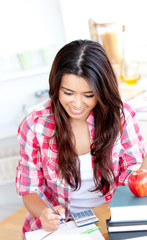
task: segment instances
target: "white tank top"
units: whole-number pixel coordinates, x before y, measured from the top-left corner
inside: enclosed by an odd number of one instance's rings
[[[107,202],[106,201],[104,197],[102,196],[101,192],[89,192],[89,190],[93,190],[95,187],[94,181],[93,178],[93,172],[92,165],[91,154],[89,153],[87,154],[86,154],[79,156],[80,162],[81,183],[81,186],[79,190],[73,191],[73,189],[71,189],[71,202],[70,213],[72,214],[77,212],[87,210],[85,209],[90,209],[103,204]]]

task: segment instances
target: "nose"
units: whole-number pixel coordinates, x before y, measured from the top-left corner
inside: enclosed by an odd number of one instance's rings
[[[83,99],[81,95],[79,94],[75,96],[74,99],[73,104],[76,109],[77,107],[77,109],[82,107],[83,105]]]

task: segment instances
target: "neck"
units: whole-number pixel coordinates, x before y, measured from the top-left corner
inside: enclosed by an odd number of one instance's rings
[[[85,125],[85,122],[87,125],[87,121],[86,120],[88,119],[84,120],[86,119],[82,120],[71,119],[70,121],[72,126],[76,126],[74,127],[78,126],[76,127],[83,125]]]

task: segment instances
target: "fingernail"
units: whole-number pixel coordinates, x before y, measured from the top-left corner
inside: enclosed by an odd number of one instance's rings
[[[61,215],[64,220],[65,218],[65,214],[63,214]]]

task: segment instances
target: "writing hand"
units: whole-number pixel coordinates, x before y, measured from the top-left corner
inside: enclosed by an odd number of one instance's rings
[[[64,220],[65,216],[65,210],[59,205],[55,207],[54,206],[55,210],[59,213],[59,215],[55,214],[52,210],[53,209],[47,208],[45,208],[42,212],[40,216],[40,219],[43,229],[47,231],[56,231],[58,228],[60,223],[61,223],[60,219],[63,218]]]

